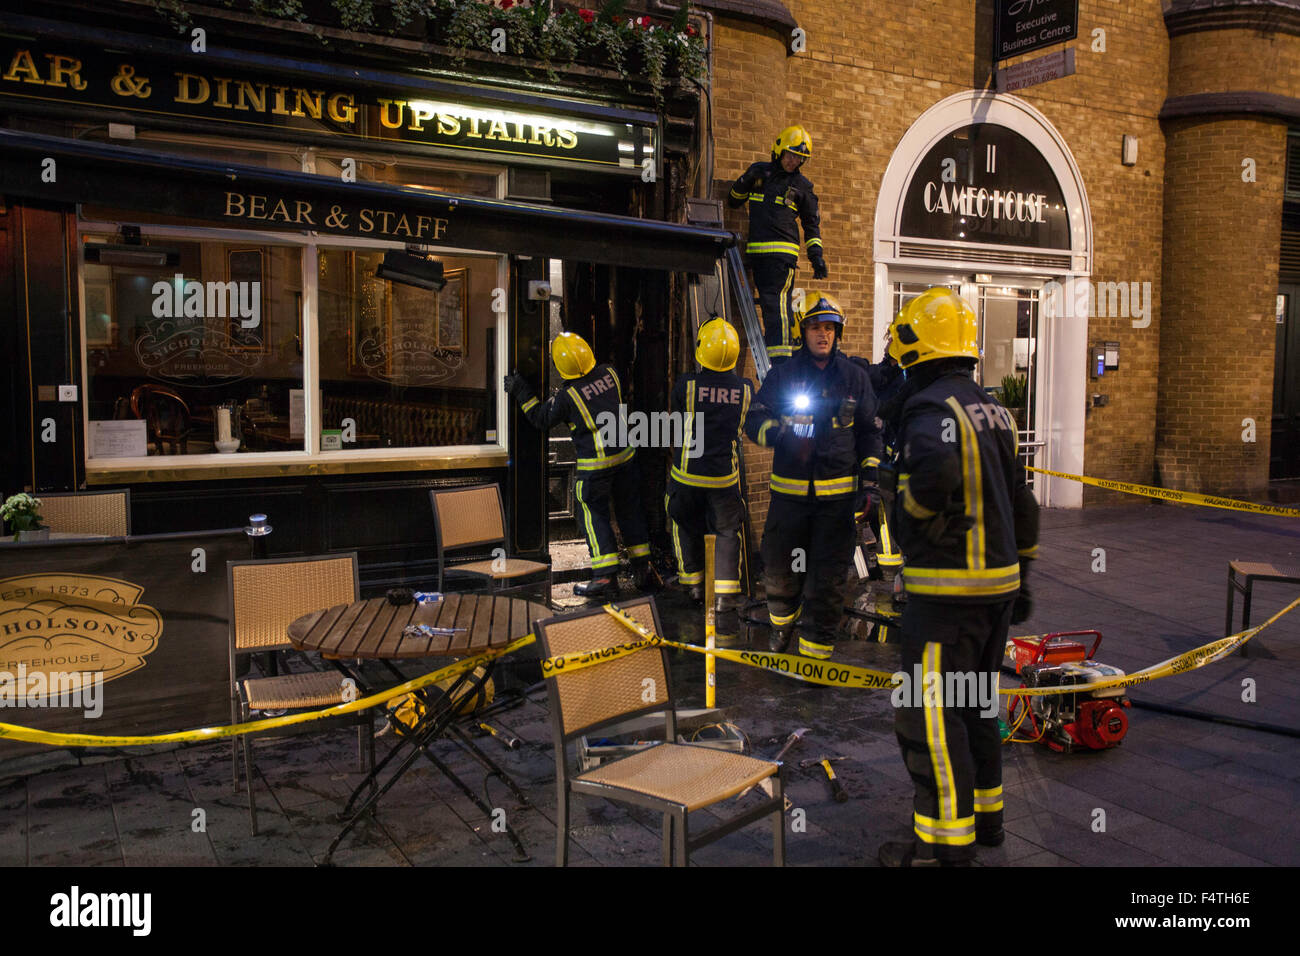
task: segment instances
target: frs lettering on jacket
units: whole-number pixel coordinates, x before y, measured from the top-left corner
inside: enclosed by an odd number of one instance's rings
[[[963,406],[976,432],[982,432],[985,425],[993,429],[1001,429],[1014,432],[1016,428],[1014,420],[1008,410],[1000,405],[987,403],[971,403]]]

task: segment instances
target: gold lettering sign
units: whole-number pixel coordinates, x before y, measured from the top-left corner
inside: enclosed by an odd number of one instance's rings
[[[435,241],[445,239],[449,220],[445,218],[370,207],[346,209],[339,204],[330,204],[328,208],[316,209],[311,202],[253,193],[226,191],[224,195],[223,218],[252,222],[281,223],[368,235],[374,235],[416,241]]]
[[[127,675],[145,665],[145,658],[156,649],[163,630],[163,619],[157,609],[141,602],[144,589],[127,581],[92,575],[51,572],[0,579],[0,680],[14,681],[17,674],[44,674],[49,686],[66,685],[86,674],[101,674],[104,682]]]

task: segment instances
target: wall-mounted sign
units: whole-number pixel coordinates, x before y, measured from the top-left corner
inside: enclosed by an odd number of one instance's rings
[[[1031,60],[1021,62],[1009,67],[996,69],[996,87],[998,92],[1009,92],[1075,74],[1075,50],[1071,47]]]
[[[640,170],[643,158],[654,156],[654,126],[604,122],[569,116],[516,111],[484,102],[428,100],[417,90],[328,87],[318,81],[275,75],[251,75],[230,69],[209,69],[200,58],[183,59],[137,54],[111,55],[89,48],[0,38],[0,99],[13,98],[35,102],[65,102],[172,118],[203,119],[227,126],[235,136],[257,129],[275,129],[282,133],[324,134],[381,145],[400,142],[489,154],[498,159],[508,156],[542,158],[591,166]]]
[[[227,723],[229,713],[226,561],[249,556],[248,538],[240,530],[27,544],[0,543],[0,721],[49,730],[98,734],[157,733]],[[0,751],[0,761],[24,746],[6,741]]]
[[[1034,50],[1075,39],[1078,33],[1078,0],[995,0],[994,21],[994,62],[1017,56]]]
[[[900,225],[900,235],[910,238],[1069,251],[1070,247],[1069,214],[1061,188],[1046,159],[1025,137],[1007,127],[985,123],[962,127],[950,133],[932,147],[915,170],[907,188]]]

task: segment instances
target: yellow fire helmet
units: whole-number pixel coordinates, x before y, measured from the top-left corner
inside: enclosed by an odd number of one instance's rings
[[[788,150],[807,160],[811,158],[812,152],[812,140],[807,131],[801,126],[796,125],[785,128],[778,136],[772,150],[773,159],[779,159],[783,151]]]
[[[721,317],[714,317],[702,325],[698,334],[695,355],[696,361],[705,368],[719,372],[733,370],[739,356],[740,346],[738,333],[732,325]]]
[[[842,337],[845,324],[845,319],[843,311],[834,297],[826,293],[818,291],[809,291],[805,296],[805,311],[798,317],[800,334],[807,323],[817,321],[831,321],[838,324],[837,334]]]
[[[575,333],[565,332],[557,336],[552,343],[551,350],[552,359],[557,368],[565,379],[574,379],[579,378],[591,371],[596,364],[594,354],[586,341]]]
[[[978,325],[975,311],[958,295],[946,287],[933,287],[908,302],[898,314],[893,323],[890,354],[904,370],[923,362],[944,358],[964,357],[978,359]]]

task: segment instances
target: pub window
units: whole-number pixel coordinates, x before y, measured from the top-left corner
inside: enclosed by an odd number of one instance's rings
[[[303,358],[301,349],[302,249],[252,240],[238,242],[158,238],[145,233],[124,244],[119,236],[84,236],[83,306],[87,373],[88,457],[92,459],[229,454],[245,451],[300,450],[304,448],[302,423],[291,418],[290,407],[303,390]]]
[[[376,277],[384,249],[321,246],[318,257],[320,368],[322,428],[352,439],[341,448],[400,448],[477,445],[495,441],[497,384],[501,376],[496,363],[498,316],[492,311],[494,289],[498,287],[498,256],[440,255],[445,287],[432,291]],[[352,422],[353,434],[348,435],[346,421]]]
[[[418,456],[444,448],[490,450],[504,446],[499,388],[506,318],[496,291],[505,286],[505,258],[494,254],[438,253],[444,287],[428,290],[377,276],[385,254],[402,248],[392,243],[154,225],[85,222],[81,269],[89,469],[117,471],[136,460],[166,458],[170,466],[206,468],[251,458],[277,463],[338,457],[369,459]]]

